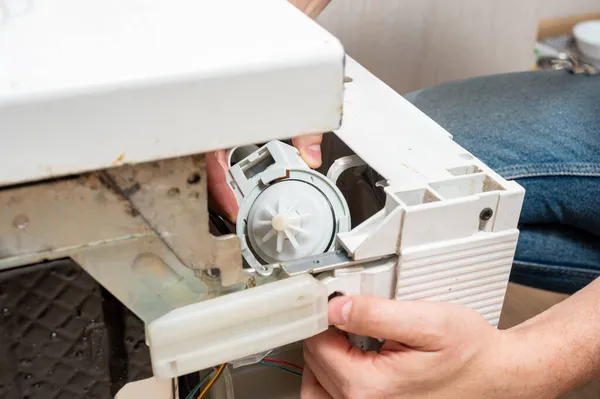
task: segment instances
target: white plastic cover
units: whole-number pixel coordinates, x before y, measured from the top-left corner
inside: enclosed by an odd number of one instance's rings
[[[303,275],[230,294],[177,309],[154,321],[147,325],[147,342],[150,349],[154,375],[158,378],[171,378],[298,341],[326,330],[328,326],[327,309],[327,287],[309,275]]]

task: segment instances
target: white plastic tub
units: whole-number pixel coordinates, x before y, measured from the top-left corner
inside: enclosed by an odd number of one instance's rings
[[[575,38],[578,49],[586,56],[600,61],[600,20],[584,21],[576,25],[573,30],[573,34]]]

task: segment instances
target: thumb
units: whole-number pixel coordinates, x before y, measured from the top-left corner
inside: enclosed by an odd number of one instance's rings
[[[442,304],[434,302],[399,301],[365,296],[334,297],[329,303],[329,321],[341,330],[357,335],[396,341],[411,348],[427,351],[436,351],[442,349],[452,312],[448,304]]]
[[[297,137],[292,139],[292,143],[299,151],[301,156],[310,168],[317,168],[321,166],[322,162],[321,146],[323,135],[321,134],[314,135],[310,135]]]

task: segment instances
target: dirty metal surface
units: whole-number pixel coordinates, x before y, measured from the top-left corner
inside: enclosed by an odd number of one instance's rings
[[[211,286],[194,275],[193,271],[183,266],[158,237],[151,236],[132,241],[115,242],[110,245],[92,248],[72,254],[72,258],[96,280],[146,323],[151,321],[175,309],[217,296],[228,291],[221,288],[217,281]]]
[[[202,272],[211,269],[219,269],[222,286],[230,286],[246,281],[249,276],[243,269],[239,239],[234,235],[216,237],[209,233],[209,219],[207,210],[206,169],[204,155],[184,157],[136,165],[126,165],[118,168],[110,169],[105,172],[125,198],[129,200],[133,207],[179,259],[182,264],[193,270],[200,276]]]
[[[116,242],[128,241],[151,235],[152,231],[140,217],[136,215],[128,201],[105,186],[95,174],[80,177],[14,188],[0,189],[0,269],[33,263],[46,259],[57,259],[79,251]]]
[[[238,239],[234,236],[215,237],[210,233],[206,199],[206,183],[203,157],[189,157],[133,167],[125,166],[111,170],[111,176],[93,174],[29,185],[0,189],[0,271],[38,262],[66,258],[73,259],[98,282],[146,323],[151,321],[175,309],[231,292],[271,281],[278,277],[263,278],[242,271]],[[209,277],[200,271],[208,265],[222,266],[220,276]],[[181,262],[181,254],[200,269],[193,270]]]

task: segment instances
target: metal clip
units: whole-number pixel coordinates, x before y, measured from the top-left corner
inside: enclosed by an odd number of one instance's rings
[[[387,256],[368,259],[364,259],[359,261],[352,259],[344,250],[336,250],[338,251],[329,252],[293,261],[280,263],[272,265],[272,269],[281,268],[288,276],[292,276],[304,274],[316,274],[332,270],[363,264],[396,256],[395,254]]]

